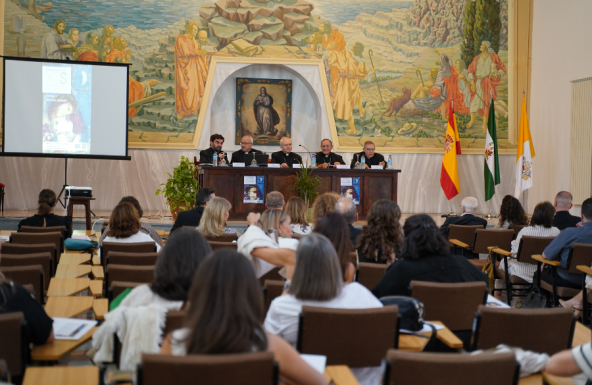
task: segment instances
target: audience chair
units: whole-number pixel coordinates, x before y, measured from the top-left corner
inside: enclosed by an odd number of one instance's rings
[[[3,253],[0,262],[0,266],[5,267],[13,267],[37,265],[41,265],[43,269],[44,281],[42,288],[43,290],[47,290],[49,286],[50,277],[54,276],[53,263],[51,256],[48,252],[41,253],[22,255],[12,255]]]
[[[7,278],[20,285],[32,285],[35,291],[34,296],[41,304],[44,304],[44,283],[43,266],[39,265],[31,265],[29,266],[24,266],[8,267],[0,266],[0,270]]]
[[[7,363],[4,359],[0,359],[0,382],[2,381],[7,383],[11,383],[10,372],[9,372]]]
[[[592,307],[591,305],[592,301],[592,292],[590,293],[586,290],[583,297],[582,316],[582,322],[585,326],[589,326],[590,324],[591,311]],[[588,266],[578,265],[577,269],[582,272],[582,287],[585,288],[586,286],[586,279],[587,275],[592,276],[592,269]]]
[[[592,266],[592,244],[587,244],[573,243],[570,249],[566,264],[565,270],[570,273],[581,274],[583,273],[576,267],[580,265],[587,266]],[[538,273],[535,276],[538,287],[544,290],[552,295],[553,306],[559,306],[558,298],[571,298],[578,294],[585,286],[576,289],[568,287],[557,286],[554,281],[550,284],[540,279],[540,274]],[[537,261],[537,273],[540,272],[541,263],[545,263],[550,266],[550,268],[555,270],[561,267],[559,260],[550,261],[542,259],[540,255],[535,255],[531,257]]]
[[[519,347],[523,349],[551,355],[571,347],[576,321],[572,309],[561,308],[539,309],[490,308],[481,304],[475,317],[475,323],[473,339],[473,350],[494,348],[500,344]]]
[[[29,245],[38,244],[43,244],[52,243],[55,245],[57,252],[56,251],[57,259],[56,263],[59,263],[59,257],[63,249],[63,242],[61,234],[58,230],[57,232],[45,233],[31,233],[15,232],[11,233],[10,243],[19,244],[31,244]]]
[[[57,248],[53,243],[37,244],[31,244],[33,245],[26,244],[4,243],[2,245],[2,255],[8,254],[11,255],[26,255],[44,253],[48,252],[50,254],[52,263],[51,267],[52,275],[53,276],[57,267],[59,253]]]
[[[380,281],[384,275],[386,271],[386,264],[372,263],[359,263],[356,275],[356,281],[366,287],[367,289],[372,290],[376,285]]]
[[[357,250],[354,249],[354,250],[350,252],[350,261],[354,266],[356,270],[357,271],[359,267],[358,255]]]
[[[163,338],[174,331],[180,329],[184,327],[185,318],[187,314],[187,310],[169,310],[166,314],[165,326],[162,334]]]
[[[102,242],[102,246],[100,247],[101,263],[104,268],[106,265],[106,261],[108,257],[110,252],[114,251],[118,252],[135,253],[151,253],[156,252],[156,244],[153,242],[127,243],[111,242]]]
[[[315,354],[327,356],[327,365],[346,365],[350,367],[358,367],[379,366],[388,349],[398,347],[399,329],[399,315],[397,306],[388,306],[380,308],[366,309],[337,309],[303,306],[300,316],[297,345],[298,351],[303,354]]]
[[[475,231],[478,229],[482,229],[486,228],[482,225],[473,225],[469,226],[455,225],[450,225],[449,230],[448,237],[449,243],[453,250],[453,253],[456,253],[456,246],[461,247],[463,257],[465,250],[472,250],[474,245]]]
[[[511,250],[511,241],[513,240],[515,232],[511,230],[477,229],[474,234],[473,248],[467,250],[473,253],[477,258],[477,259],[470,259],[471,263],[482,269],[487,259],[478,259],[478,255],[479,254],[489,254],[489,247],[497,247],[506,250]]]
[[[485,304],[488,296],[488,291],[484,282],[446,283],[442,283],[415,281],[410,281],[411,296],[424,304],[424,319],[428,320],[441,321],[462,340],[466,350],[469,350],[473,324],[475,314],[479,306]]]
[[[201,355],[173,356],[153,354],[142,354],[142,362],[137,369],[137,385],[159,385],[169,383],[177,385],[194,385],[199,378],[199,383],[211,385],[225,385],[278,384],[278,367],[271,352],[260,352],[258,353],[250,353],[226,355]]]
[[[105,263],[107,267],[110,264],[124,265],[141,266],[155,266],[158,256],[158,252],[149,252],[139,253],[127,252],[111,251],[107,257]]]
[[[111,286],[111,282],[117,281],[122,282],[133,282],[149,284],[154,281],[154,276],[155,266],[134,266],[110,264],[105,270],[105,291],[106,293]]]
[[[17,379],[22,378],[24,374],[26,366],[30,363],[30,350],[25,325],[24,314],[21,312],[0,314],[0,359],[5,360],[7,365],[7,369],[10,373],[14,382],[20,383]]]
[[[284,288],[285,281],[281,280],[265,280],[263,285],[264,295],[265,313],[267,314],[271,303],[274,299],[282,295]]]
[[[281,269],[281,267],[276,267],[271,270],[259,278],[260,283],[262,287],[264,287],[267,280],[274,281],[285,281],[285,278],[280,275],[279,272]]]
[[[204,235],[207,241],[224,242],[231,243],[229,242],[237,241],[238,237],[238,233],[234,233],[230,234],[225,234],[218,236],[212,236],[210,235],[206,236]]]
[[[507,302],[510,306],[513,296],[526,296],[523,294],[513,294],[513,287],[518,286],[525,287],[529,291],[534,285],[514,275],[510,275],[505,273],[508,269],[508,260],[512,255],[510,249],[494,248],[491,255],[495,258],[492,262],[497,266],[494,270],[496,279],[503,279],[505,283],[505,289],[493,289],[492,294],[496,291],[502,292],[505,290],[507,295]],[[516,255],[516,259],[511,262],[518,262],[536,265],[536,261],[532,259],[532,255],[540,255],[555,237],[545,237],[523,236],[520,239],[519,247]],[[496,264],[500,258],[504,258],[504,270],[500,269]]]
[[[60,250],[63,254],[64,250],[64,241],[69,234],[66,234],[66,227],[64,226],[37,227],[33,226],[21,226],[20,232],[27,233],[43,233],[60,232],[61,234]]]
[[[509,229],[513,229],[515,233],[514,238],[515,240],[518,234],[524,227],[528,227],[528,225],[518,225],[510,224]]]
[[[226,242],[208,241],[208,243],[213,251],[226,248],[235,251],[237,250],[237,243],[235,242]]]
[[[411,352],[389,349],[386,355],[386,366],[383,384],[428,385],[444,384],[465,385],[518,385],[520,367],[515,358],[514,353],[510,352],[494,354],[490,353],[482,353],[477,355],[415,352]]]
[[[107,289],[107,296],[109,304],[111,304],[112,300],[116,298],[125,290],[129,288],[132,289],[142,284],[143,283],[134,282],[111,281],[110,285]]]

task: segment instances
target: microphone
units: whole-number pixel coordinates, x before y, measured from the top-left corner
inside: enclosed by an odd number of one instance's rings
[[[304,145],[300,144],[299,145],[299,146],[304,148],[308,153],[310,157],[310,158],[312,162],[312,154]]]

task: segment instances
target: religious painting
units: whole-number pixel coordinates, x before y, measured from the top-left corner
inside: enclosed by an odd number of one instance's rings
[[[205,110],[203,103],[212,57],[271,59],[314,60],[324,62],[333,120],[335,149],[357,151],[366,140],[373,140],[380,152],[441,152],[444,146],[447,119],[453,105],[463,150],[483,151],[488,110],[494,99],[500,152],[516,151],[514,144],[517,118],[510,116],[515,107],[510,102],[510,82],[518,66],[510,63],[511,55],[528,58],[528,50],[509,49],[510,26],[516,25],[516,0],[296,0],[267,1],[255,0],[178,0],[172,3],[153,0],[123,0],[115,2],[92,2],[63,0],[41,3],[30,0],[4,1],[4,55],[84,61],[121,62],[130,63],[128,139],[130,148],[194,148],[196,128],[200,113]],[[243,101],[238,131],[249,132],[259,138],[256,143],[275,144],[281,131],[290,134],[289,107],[277,83],[268,83],[256,90],[249,89],[249,98]],[[256,99],[266,99],[266,94],[274,99],[273,110],[261,103],[255,108]],[[259,110],[265,117],[265,127],[258,126],[254,110]]]
[[[236,144],[240,144],[241,138],[246,135],[252,136],[254,145],[278,145],[281,137],[291,137],[291,115],[292,81],[288,79],[270,79],[236,78]]]

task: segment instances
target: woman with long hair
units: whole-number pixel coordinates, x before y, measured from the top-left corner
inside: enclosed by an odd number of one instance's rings
[[[275,359],[279,364],[280,377],[286,382],[293,384],[306,384],[317,385],[326,384],[325,377],[308,365],[291,346],[281,338],[265,331],[261,323],[264,313],[264,308],[260,285],[249,262],[238,253],[228,250],[219,250],[204,261],[198,270],[189,294],[189,305],[184,328],[175,331],[165,339],[160,353],[181,356],[195,354],[233,354],[269,351],[274,353]]]
[[[141,229],[141,224],[139,214],[135,207],[130,202],[122,202],[117,205],[112,212],[109,222],[109,230],[106,237],[102,240],[105,242],[134,243],[150,242],[154,242],[156,246],[156,252],[160,251],[160,245],[146,233],[140,231]]]
[[[31,217],[26,218],[19,222],[17,231],[21,231],[22,226],[47,227],[66,226],[66,236],[68,239],[71,235],[72,229],[72,217],[68,216],[58,216],[54,214],[54,210],[58,202],[55,192],[49,189],[44,189],[39,193],[37,214],[36,214]]]
[[[359,262],[380,263],[390,266],[394,261],[402,243],[402,237],[400,221],[401,215],[401,210],[395,201],[381,199],[375,202],[371,207],[367,217],[367,224],[364,226],[357,245]]]
[[[143,222],[141,220],[143,216],[143,210],[139,202],[135,197],[131,196],[126,196],[121,199],[119,203],[127,202],[132,204],[136,209],[138,213],[140,220],[141,225],[140,231],[147,234],[158,244],[162,247],[163,243],[162,239],[156,231],[149,223]],[[102,243],[109,232],[111,226],[107,225],[99,239],[99,247],[102,246]]]
[[[197,228],[203,235],[216,237],[225,234],[233,234],[238,232],[235,228],[227,227],[227,221],[229,217],[229,212],[232,207],[231,203],[223,197],[215,197],[210,200],[205,208],[198,227]]]
[[[514,197],[510,195],[506,195],[501,202],[499,218],[499,223],[495,227],[495,229],[508,229],[511,224],[516,225],[529,225],[528,217],[519,200]]]
[[[316,226],[317,221],[327,213],[329,212],[333,212],[336,203],[341,197],[340,195],[334,192],[327,192],[317,197],[314,202],[312,207],[313,225]]]
[[[383,277],[372,291],[377,298],[395,295],[411,295],[409,285],[412,280],[449,283],[484,281],[488,285],[488,277],[465,258],[460,256],[450,255],[447,241],[432,218],[425,214],[410,216],[403,226],[405,238],[396,262],[388,269]]]
[[[304,235],[309,234],[312,229],[311,225],[308,223],[307,218],[308,209],[305,202],[302,198],[298,197],[291,197],[288,201],[284,209],[290,218],[291,220],[291,226],[295,234]]]
[[[346,222],[341,215],[335,212],[330,212],[318,220],[313,232],[321,234],[328,238],[332,244],[336,252],[345,282],[348,283],[353,282],[355,272],[355,268],[352,262],[352,245],[349,236],[350,232]]]

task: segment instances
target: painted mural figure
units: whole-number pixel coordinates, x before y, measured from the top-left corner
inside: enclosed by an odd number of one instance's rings
[[[501,60],[491,47],[490,41],[482,41],[480,48],[481,54],[477,55],[469,66],[467,72],[467,78],[470,82],[471,98],[471,103],[470,107],[471,119],[467,126],[468,129],[474,124],[477,112],[483,119],[483,133],[486,130],[487,118],[489,112],[490,96],[497,100],[497,91],[496,87],[500,84],[502,76],[507,72],[506,68]]]
[[[279,115],[273,106],[273,99],[271,95],[267,94],[267,91],[265,87],[261,87],[260,91],[260,95],[258,95],[253,104],[255,116],[257,123],[257,130],[255,131],[255,135],[263,135],[276,136],[278,131],[274,126],[280,123],[280,119]]]
[[[74,59],[73,53],[74,53],[76,49],[82,45],[82,41],[79,40],[80,33],[78,29],[72,28],[69,32],[68,37],[65,44],[61,45],[60,48],[70,59],[70,60]]]
[[[185,33],[178,36],[174,45],[175,61],[175,111],[178,119],[188,116],[197,114],[201,106],[208,74],[207,56],[207,52],[201,49],[199,42],[194,39],[198,31],[197,24],[193,22],[189,22],[186,27]]]
[[[111,25],[106,25],[103,29],[101,36],[100,35],[98,43],[99,49],[99,60],[103,63],[111,51],[114,41],[114,27]]]
[[[367,78],[369,74],[374,77],[376,69],[370,72],[363,59],[364,44],[356,42],[351,50],[333,51],[325,51],[323,58],[327,58],[329,66],[337,68],[338,73],[336,91],[333,104],[334,114],[335,118],[347,120],[351,129],[345,132],[351,135],[356,134],[355,124],[353,114],[353,110],[356,105],[359,108],[360,116],[364,118],[365,110],[362,100],[362,94],[359,85],[359,80]]]
[[[41,58],[49,59],[64,60],[68,57],[65,52],[60,50],[60,46],[67,43],[66,38],[64,35],[64,32],[66,28],[66,23],[62,20],[58,20],[54,23],[53,30],[44,36],[41,47],[41,53],[40,51]]]
[[[330,22],[324,21],[319,26],[319,32],[321,36],[321,47],[326,51],[344,51],[346,46],[345,36],[337,30],[332,28]],[[329,72],[328,81],[331,87],[331,92],[333,99],[336,92],[339,80],[339,70],[335,65],[325,64],[329,66]]]
[[[198,41],[201,49],[204,50],[208,52],[207,59],[207,61],[208,69],[210,64],[212,55],[216,53],[218,51],[217,50],[213,44],[208,40],[208,32],[205,30],[203,30],[198,32]]]
[[[459,80],[458,72],[452,64],[447,55],[443,54],[442,53],[438,62],[441,66],[436,80],[436,84],[443,82],[444,87],[441,89],[440,93],[444,99],[443,107],[441,105],[441,110],[442,119],[446,121],[448,120],[448,114],[451,101],[454,100],[454,110],[460,114],[465,114],[469,113],[469,109],[464,102],[464,96],[461,91],[458,84]],[[435,90],[433,91],[433,96],[437,96]]]
[[[86,37],[84,44],[77,48],[73,55],[74,58],[79,61],[99,62],[99,52],[98,50],[99,36],[92,32],[89,32]]]

